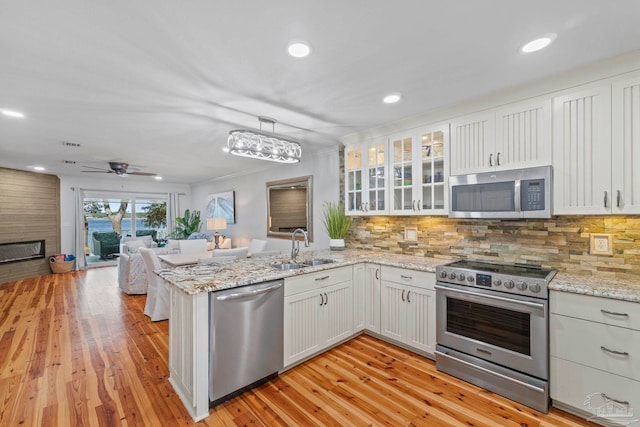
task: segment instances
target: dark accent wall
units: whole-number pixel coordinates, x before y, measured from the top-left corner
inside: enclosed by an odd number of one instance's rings
[[[4,168],[0,168],[0,243],[39,240],[45,240],[45,258],[41,259],[9,263],[0,265],[0,283],[8,282],[51,273],[48,260],[49,256],[60,252],[61,243],[60,232],[60,182],[58,176],[16,170]]]
[[[535,264],[573,273],[636,280],[640,279],[640,216],[559,216],[543,220],[464,220],[441,217],[379,217],[356,217],[346,243],[347,247],[446,259],[467,258],[499,262]],[[590,254],[590,233],[612,233],[613,256]],[[405,227],[416,227],[418,231],[418,241],[404,241]]]

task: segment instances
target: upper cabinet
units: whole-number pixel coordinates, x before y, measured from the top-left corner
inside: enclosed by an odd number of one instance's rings
[[[554,98],[554,149],[553,153],[554,179],[554,214],[640,214],[640,165],[640,72],[630,75],[589,86]]]
[[[551,165],[551,99],[521,102],[490,110],[461,117],[454,119],[451,124],[451,175],[486,172],[501,169],[506,170],[547,165]]]
[[[472,114],[454,119],[451,123],[451,146],[450,155],[451,175],[483,172],[495,167],[495,113],[492,111]]]
[[[631,214],[640,213],[640,73],[633,77],[615,81],[612,85],[612,204],[612,213]]]
[[[346,147],[345,152],[345,186],[346,204],[345,208],[348,215],[379,215],[388,213],[387,174],[387,162],[386,153],[387,143],[384,139]]]
[[[443,215],[448,213],[448,191],[447,187],[448,179],[449,124],[439,124],[430,126],[390,137],[390,169],[392,176],[390,193],[391,199],[390,213],[398,215]]]
[[[605,214],[611,212],[611,89],[609,84],[589,87],[554,98],[553,105],[553,136],[554,214]]]

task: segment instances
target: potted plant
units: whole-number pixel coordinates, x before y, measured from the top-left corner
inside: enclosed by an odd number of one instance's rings
[[[352,219],[346,215],[344,205],[340,203],[325,202],[324,206],[323,219],[324,224],[330,239],[330,250],[344,250],[345,246],[344,239],[350,228]]]
[[[183,240],[188,238],[192,234],[200,231],[201,226],[200,211],[194,211],[192,212],[187,208],[183,217],[177,217],[176,220],[175,231],[171,233],[171,237],[176,239]]]

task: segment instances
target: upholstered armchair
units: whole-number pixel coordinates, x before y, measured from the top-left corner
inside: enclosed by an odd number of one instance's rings
[[[115,232],[96,232],[98,231],[92,233],[92,253],[99,256],[101,258],[106,258],[113,254],[117,254],[120,250],[120,239],[119,235]]]
[[[125,294],[146,294],[148,289],[148,280],[145,263],[138,249],[132,249],[132,251],[121,252],[118,261],[118,281],[119,287]],[[150,248],[158,255],[168,253],[167,248]]]

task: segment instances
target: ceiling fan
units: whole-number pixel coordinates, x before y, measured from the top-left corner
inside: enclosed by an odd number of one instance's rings
[[[120,162],[109,162],[109,169],[101,168],[90,166],[84,165],[83,167],[97,170],[84,170],[81,172],[94,173],[113,173],[119,176],[135,175],[142,176],[155,176],[158,174],[145,172],[140,172],[138,168],[133,167],[129,167],[128,163]]]

